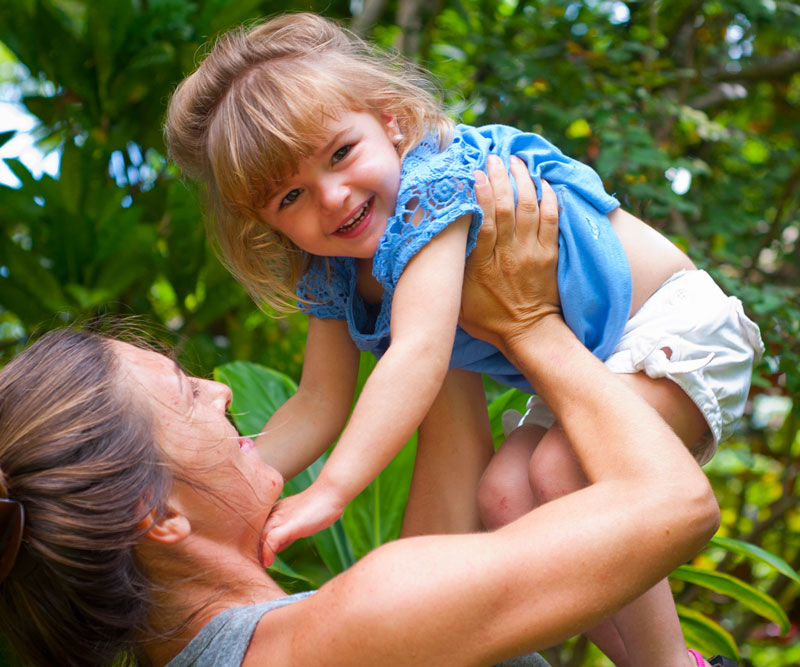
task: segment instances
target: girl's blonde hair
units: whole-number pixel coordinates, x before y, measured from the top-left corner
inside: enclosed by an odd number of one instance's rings
[[[187,176],[202,183],[208,199],[207,232],[225,264],[259,304],[266,303],[280,311],[294,310],[296,283],[312,258],[260,219],[258,213],[274,189],[297,169],[299,160],[314,153],[324,136],[326,120],[334,118],[341,109],[395,115],[403,136],[398,148],[402,156],[430,132],[438,133],[443,143],[449,139],[453,123],[445,114],[427,76],[407,61],[373,48],[357,36],[329,20],[313,14],[289,14],[246,28],[237,28],[223,35],[197,69],[178,86],[169,104],[164,133],[171,157]]]

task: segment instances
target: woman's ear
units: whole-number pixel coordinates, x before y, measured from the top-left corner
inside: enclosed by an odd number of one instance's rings
[[[174,509],[171,505],[167,505],[167,510],[159,519],[155,520],[155,511],[151,512],[142,522],[142,528],[149,526],[144,536],[146,538],[164,544],[174,544],[180,542],[191,534],[191,525],[187,517]]]

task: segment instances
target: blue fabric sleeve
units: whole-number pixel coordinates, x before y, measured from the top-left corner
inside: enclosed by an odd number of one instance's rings
[[[477,165],[479,152],[454,140],[444,151],[439,151],[437,138],[432,135],[425,139],[404,159],[401,174],[401,183],[394,215],[388,221],[386,230],[379,244],[373,263],[373,274],[386,290],[393,293],[400,276],[410,260],[437,235],[453,222],[465,215],[472,217],[467,246],[467,254],[474,248],[483,213],[475,201],[473,172]]]
[[[323,319],[332,319],[341,320],[346,319],[346,303],[351,290],[348,274],[347,258],[329,258],[315,257],[297,285],[298,306],[302,312]]]

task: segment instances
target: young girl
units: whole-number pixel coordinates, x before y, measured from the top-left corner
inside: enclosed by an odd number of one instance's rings
[[[213,210],[208,227],[230,269],[258,300],[286,309],[297,299],[310,318],[305,363],[299,390],[273,417],[257,442],[262,455],[289,478],[315,460],[339,436],[350,411],[361,349],[380,358],[319,477],[306,491],[281,501],[265,526],[265,538],[274,552],[331,524],[403,446],[437,400],[460,400],[471,406],[484,402],[478,372],[532,393],[533,388],[498,350],[457,328],[465,256],[471,251],[483,216],[475,196],[487,187],[482,171],[508,170],[515,177],[519,206],[536,202],[528,172],[541,193],[543,178],[556,190],[560,208],[559,287],[565,321],[591,351],[629,379],[681,436],[702,464],[744,408],[753,360],[761,345],[757,328],[744,316],[739,300],[727,297],[676,246],[622,210],[592,169],[569,158],[541,137],[502,126],[454,126],[424,87],[425,79],[407,64],[398,64],[320,16],[297,14],[225,35],[195,72],[178,87],[169,105],[166,133],[171,155],[186,174],[205,183]],[[586,482],[563,434],[546,412],[534,398],[528,414],[485,472],[479,495],[485,523],[493,528],[536,504],[580,488]],[[668,586],[663,582],[601,629],[596,639],[617,664],[703,665],[686,653]],[[486,443],[485,417],[465,409],[464,420],[480,433],[464,446],[465,456],[484,462],[475,452]],[[442,468],[439,479],[457,475]]]

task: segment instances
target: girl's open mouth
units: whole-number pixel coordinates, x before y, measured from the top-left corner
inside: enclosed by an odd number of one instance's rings
[[[352,218],[344,224],[337,228],[334,233],[339,235],[346,234],[354,230],[366,217],[370,211],[374,197],[364,203]]]

